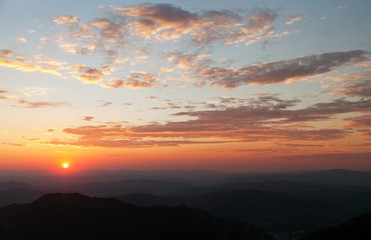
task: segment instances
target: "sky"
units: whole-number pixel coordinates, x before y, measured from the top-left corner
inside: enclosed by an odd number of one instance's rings
[[[0,0],[0,170],[19,170],[40,169],[59,172],[63,163],[69,163],[69,172],[90,169],[209,169],[223,171],[281,171],[341,168],[371,170],[371,17],[371,2],[367,0],[290,1],[284,0],[239,0],[119,1],[115,0],[95,1]]]

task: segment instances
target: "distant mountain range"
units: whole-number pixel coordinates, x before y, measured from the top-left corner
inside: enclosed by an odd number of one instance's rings
[[[185,206],[173,207],[140,207],[127,204],[113,198],[91,198],[78,193],[66,194],[56,193],[45,195],[39,199],[29,204],[15,204],[0,208],[0,239],[113,239],[148,240],[174,240],[204,239],[237,240],[274,240],[272,236],[252,225],[237,221],[231,221],[210,215],[201,210],[191,209]]]
[[[152,171],[148,172],[138,171],[95,171],[75,176],[56,177],[37,174],[33,172],[29,182],[7,181],[0,182],[0,207],[13,203],[25,203],[33,201],[48,192],[79,192],[90,196],[101,197],[113,197],[132,204],[145,207],[156,206],[160,207],[165,205],[176,207],[183,204],[192,208],[198,208],[216,216],[247,221],[267,231],[278,234],[304,233],[317,230],[343,222],[351,217],[371,212],[371,172],[339,170],[313,172],[274,174],[232,174],[207,171]]]
[[[206,186],[213,186],[239,182],[292,182],[331,185],[356,185],[360,186],[371,187],[371,171],[357,171],[341,169],[333,169],[329,170],[281,173],[227,173],[204,170],[164,170],[146,171],[124,170],[116,170],[112,171],[106,170],[93,170],[79,173],[75,175],[56,176],[49,173],[35,171],[23,172],[8,172],[0,171],[0,181],[15,180],[21,182],[26,182],[32,185],[45,186],[50,187],[65,186],[70,184],[100,182],[114,182],[128,180],[158,180],[160,181],[186,183],[195,187]]]
[[[270,232],[290,232],[305,231],[307,232],[320,229],[327,226],[341,222],[352,216],[348,210],[333,204],[324,201],[303,199],[294,197],[284,193],[267,192],[256,190],[234,190],[232,191],[224,191],[212,193],[193,198],[170,196],[156,196],[144,194],[133,194],[116,197],[122,201],[141,206],[166,205],[176,206],[181,204],[185,204],[191,207],[199,208],[218,216],[235,219],[240,219],[254,224]]]

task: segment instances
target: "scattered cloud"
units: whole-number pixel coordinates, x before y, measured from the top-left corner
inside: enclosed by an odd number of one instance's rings
[[[74,65],[70,66],[71,72],[75,77],[77,79],[85,83],[98,83],[102,81],[103,80],[103,76],[108,75],[112,72],[109,66],[105,66],[104,65],[102,69],[93,68],[82,64],[80,65]]]
[[[49,88],[37,87],[27,87],[20,89],[19,92],[21,95],[29,97],[32,96],[40,96],[47,95],[50,91],[50,89]]]
[[[83,119],[85,121],[90,121],[95,118],[92,116],[84,116]]]
[[[114,79],[109,80],[107,83],[101,85],[104,87],[107,88],[150,88],[155,86],[156,84],[156,80],[155,76],[149,73],[143,72],[133,72],[128,76],[127,76],[126,80]]]
[[[27,39],[23,37],[19,37],[14,40],[18,43],[26,43],[27,41]]]
[[[286,17],[285,22],[287,25],[288,23],[288,25],[301,20],[308,17],[310,15],[304,14],[296,14],[298,15],[294,15],[287,17]]]
[[[251,12],[248,19],[234,12],[225,10],[217,11],[191,12],[170,4],[141,4],[134,6],[114,9],[113,14],[117,17],[121,17],[125,22],[124,29],[129,30],[132,35],[146,39],[152,39],[166,41],[173,41],[183,37],[186,37],[195,42],[200,43],[209,43],[215,41],[221,41],[226,44],[238,43],[239,42],[247,44],[261,39],[266,36],[272,35],[275,31],[271,24],[276,20],[277,13],[267,9],[256,9]]]
[[[7,97],[2,94],[5,94],[9,92],[3,89],[0,89],[0,100],[3,99],[7,99]]]
[[[210,45],[210,43],[216,42],[226,45],[238,44],[245,45],[253,44],[266,38],[274,38],[281,37],[286,34],[278,32],[274,26],[278,13],[269,9],[255,9],[239,13],[227,10],[213,11],[189,11],[171,4],[140,4],[126,7],[112,7],[110,14],[104,18],[95,18],[85,23],[75,16],[62,15],[53,18],[54,24],[60,29],[64,29],[59,35],[47,37],[50,40],[54,40],[62,50],[71,54],[90,55],[98,51],[105,53],[109,62],[118,64],[130,60],[126,57],[130,51],[132,55],[131,61],[134,65],[136,60],[145,61],[149,58],[148,49],[144,53],[140,43],[145,41],[147,46],[151,46],[151,43],[166,42],[177,42],[183,44],[196,44],[200,46]]]
[[[79,21],[79,18],[75,17],[76,16],[64,15],[59,15],[61,16],[53,17],[53,22],[57,25],[71,24],[76,23]]]
[[[108,101],[100,100],[101,104],[100,105],[101,107],[105,107],[109,106],[113,104],[113,102]]]
[[[348,7],[347,5],[340,5],[336,8],[338,9],[342,9]]]
[[[61,76],[60,70],[60,66],[58,66],[47,64],[38,64],[30,60],[26,59],[21,56],[17,55],[12,51],[7,49],[2,49],[4,50],[0,50],[0,66],[5,67],[12,68],[23,71],[28,72],[41,72],[48,73],[56,75]]]
[[[21,98],[18,102],[19,105],[26,108],[37,108],[50,107],[54,107],[69,106],[69,104],[62,102],[33,102],[22,99]]]

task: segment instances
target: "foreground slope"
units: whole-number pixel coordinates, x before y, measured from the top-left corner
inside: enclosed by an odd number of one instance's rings
[[[29,204],[15,204],[0,208],[0,239],[108,239],[116,239],[118,235],[122,239],[149,239],[154,240],[159,239],[163,240],[170,239],[219,239],[227,240],[231,239],[238,240],[268,240],[274,238],[261,230],[251,225],[240,222],[233,222],[220,218],[212,216],[200,210],[189,208],[185,206],[173,207],[139,207],[127,204],[115,199],[105,198],[91,198],[78,193],[63,194],[57,193],[45,195],[39,199]]]
[[[326,240],[330,239],[339,240],[367,240],[371,239],[371,214],[363,214],[359,216],[351,219],[348,222],[341,224],[312,233],[302,239],[303,240]]]

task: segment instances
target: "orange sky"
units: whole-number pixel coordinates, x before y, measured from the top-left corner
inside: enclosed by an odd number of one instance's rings
[[[43,169],[58,173],[77,172],[92,168],[113,169],[213,169],[223,171],[274,171],[335,168],[366,169],[371,170],[371,59],[370,2],[365,0],[345,4],[335,0],[313,3],[304,0],[289,4],[285,1],[268,1],[262,5],[261,1],[235,1],[228,3],[216,0],[210,6],[209,1],[170,1],[166,3],[130,1],[124,5],[117,0],[97,1],[92,3],[53,2],[41,0],[36,3],[29,1],[3,1],[0,5],[0,27],[2,34],[0,42],[0,169]],[[70,163],[70,169],[62,169],[62,162]]]

